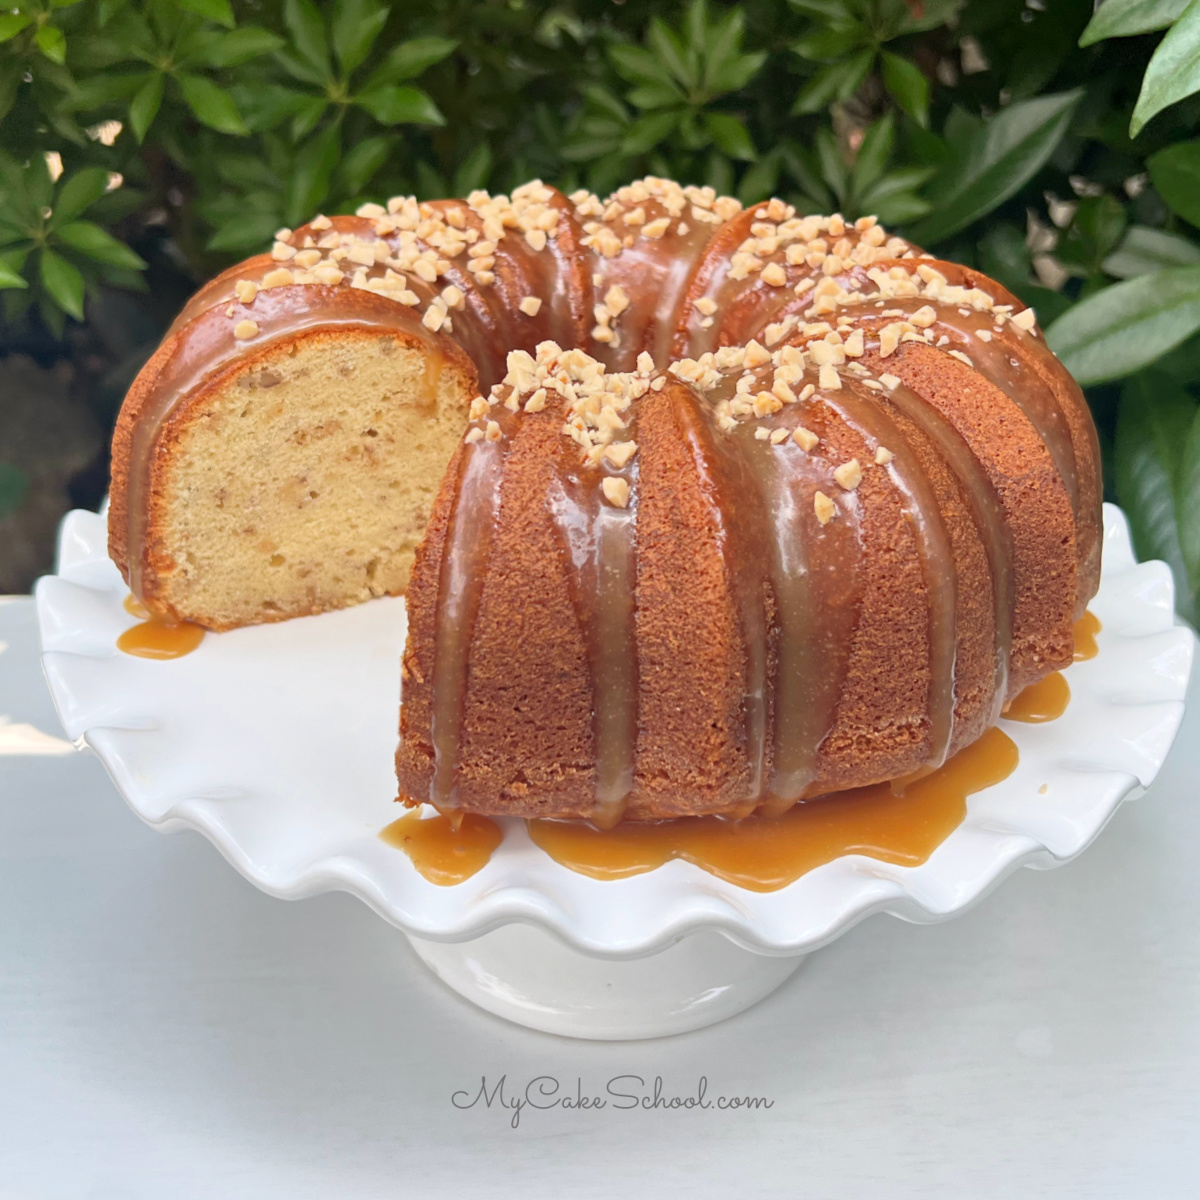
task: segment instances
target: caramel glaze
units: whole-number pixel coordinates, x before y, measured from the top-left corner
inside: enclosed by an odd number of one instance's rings
[[[383,841],[404,851],[420,874],[428,881],[440,886],[452,886],[463,882],[484,867],[503,838],[502,831],[493,821],[473,814],[435,815],[428,818],[414,811],[384,827],[379,836]]]
[[[1027,723],[1044,723],[1058,718],[1065,712],[1070,700],[1070,688],[1064,676],[1056,670],[1020,692],[1003,710],[1003,715],[1006,719]]]
[[[1017,764],[1017,746],[1003,733],[994,727],[938,770],[908,786],[901,795],[885,783],[801,802],[782,814],[733,821],[713,816],[658,822],[627,823],[612,831],[598,831],[586,823],[539,819],[529,823],[530,838],[555,861],[579,873],[601,880],[620,879],[651,871],[678,857],[746,890],[765,892],[781,889],[814,868],[845,855],[858,854],[903,866],[921,865],[966,816],[966,797],[1010,776]]]
[[[1075,647],[1073,657],[1075,661],[1085,661],[1096,657],[1099,650],[1097,636],[1102,630],[1101,621],[1092,613],[1088,611],[1075,623],[1074,630]]]
[[[783,888],[816,867],[845,855],[858,854],[903,866],[921,865],[965,817],[967,797],[1010,776],[1017,763],[1017,747],[1003,732],[993,728],[933,773],[909,785],[902,793],[885,784],[815,798],[798,804],[783,813],[730,820],[714,816],[626,824],[603,830],[590,823],[540,819],[529,822],[530,837],[548,856],[565,867],[598,880],[616,880],[651,871],[678,857],[746,890],[765,892]],[[461,883],[483,867],[503,838],[501,828],[485,817],[464,813],[457,824],[447,813],[428,818],[414,811],[386,827],[378,836],[403,850],[426,880],[445,887]]]
[[[139,619],[140,623],[131,627],[119,636],[116,643],[118,649],[134,656],[162,660],[179,658],[197,649],[204,637],[205,629],[191,622],[178,622],[155,616],[131,594],[123,603],[124,610]]]

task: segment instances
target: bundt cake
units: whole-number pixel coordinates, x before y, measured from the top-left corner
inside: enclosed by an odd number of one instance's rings
[[[401,800],[485,814],[616,820],[775,809],[810,795],[923,773],[980,736],[1016,692],[1072,658],[1072,626],[1099,582],[1100,484],[1097,437],[1081,391],[1040,338],[1033,312],[981,273],[932,258],[870,219],[800,216],[778,199],[744,210],[730,198],[651,177],[602,200],[531,183],[511,195],[419,204],[409,197],[281,232],[272,252],[227,271],[193,298],[130,391],[115,433],[109,543],[133,591],[151,611],[218,629],[309,613],[404,590],[409,618],[397,769]]]

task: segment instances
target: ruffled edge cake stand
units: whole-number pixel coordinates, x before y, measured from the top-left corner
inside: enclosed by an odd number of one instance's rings
[[[1194,635],[1174,622],[1172,577],[1164,563],[1136,563],[1123,514],[1107,505],[1101,589],[1090,607],[1102,624],[1098,656],[1066,670],[1072,697],[1064,716],[1043,725],[1003,723],[1021,753],[1011,777],[969,798],[966,819],[920,867],[896,866],[857,854],[835,859],[775,893],[747,892],[681,860],[624,881],[600,882],[561,867],[532,844],[521,821],[505,821],[503,841],[483,870],[456,887],[435,887],[377,834],[398,815],[392,769],[405,621],[403,600],[388,599],[317,617],[211,635],[190,656],[160,663],[117,652],[116,638],[135,621],[122,606],[128,592],[107,555],[104,517],[76,510],[63,521],[56,573],[38,581],[36,596],[46,679],[68,738],[98,756],[135,813],[158,830],[200,830],[248,880],[275,897],[297,899],[336,889],[352,893],[407,935],[420,958],[451,988],[492,1013],[538,1029],[584,1038],[643,1038],[696,1029],[740,1012],[779,986],[809,953],[876,911],[923,924],[944,920],[965,910],[1020,865],[1044,869],[1069,861],[1089,844],[1123,801],[1140,795],[1158,773],[1178,729],[1193,656]]]

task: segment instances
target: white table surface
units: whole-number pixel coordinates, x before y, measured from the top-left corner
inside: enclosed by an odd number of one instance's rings
[[[257,892],[198,835],[160,836],[130,814],[95,757],[74,753],[62,739],[40,672],[32,600],[0,600],[0,1198],[126,1200],[391,1198],[762,1197],[1193,1197],[1200,1193],[1200,687],[1193,680],[1191,706],[1169,761],[1149,795],[1125,807],[1082,859],[1052,872],[1021,871],[972,912],[943,926],[915,927],[878,915],[810,958],[784,987],[751,1012],[708,1030],[656,1042],[603,1044],[564,1040],[514,1027],[474,1009],[428,976],[398,933],[343,894],[287,904]],[[602,1095],[614,1076],[662,1077],[664,1093],[689,1095],[706,1076],[709,1096],[761,1095],[774,1103],[760,1110],[523,1110],[514,1130],[511,1110],[454,1107],[452,1095],[504,1077],[510,1097],[538,1075],[556,1077],[564,1092]]]

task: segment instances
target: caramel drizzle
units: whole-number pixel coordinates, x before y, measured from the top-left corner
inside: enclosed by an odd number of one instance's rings
[[[723,440],[715,437],[698,398],[692,391],[672,387],[671,396],[674,417],[692,456],[700,486],[709,508],[743,628],[743,642],[746,653],[744,720],[749,777],[748,800],[761,800],[765,789],[768,734],[767,707],[768,625],[764,604],[763,549],[735,525],[741,504],[753,501],[756,489],[735,477],[731,487],[723,477],[739,466],[731,453],[720,454],[718,447],[724,448]],[[767,522],[762,518],[758,527],[765,530]]]
[[[955,561],[948,533],[935,495],[899,426],[889,417],[884,408],[846,388],[823,400],[875,450],[882,445],[894,455],[886,468],[914,532],[928,596],[930,756],[924,766],[937,769],[946,761],[954,735],[957,634],[957,581]]]
[[[903,384],[899,384],[888,393],[888,399],[933,441],[960,484],[984,546],[993,586],[995,637],[995,686],[989,723],[994,723],[1007,696],[1015,598],[1012,564],[1011,538],[1003,516],[1002,502],[982,465],[963,438],[939,410]]]
[[[457,806],[457,773],[462,742],[463,720],[469,673],[469,656],[500,503],[500,486],[507,439],[503,441],[482,441],[464,445],[455,500],[441,560],[435,626],[432,686],[432,737],[435,765],[431,780],[430,802],[442,810]]]
[[[585,641],[593,685],[593,726],[595,769],[595,804],[590,818],[599,828],[610,828],[622,818],[633,785],[637,724],[637,658],[635,629],[637,464],[635,459],[620,473],[630,484],[630,503],[624,509],[603,503],[598,482],[581,477],[581,468],[568,472],[550,486],[550,510],[565,544],[574,603]]]

